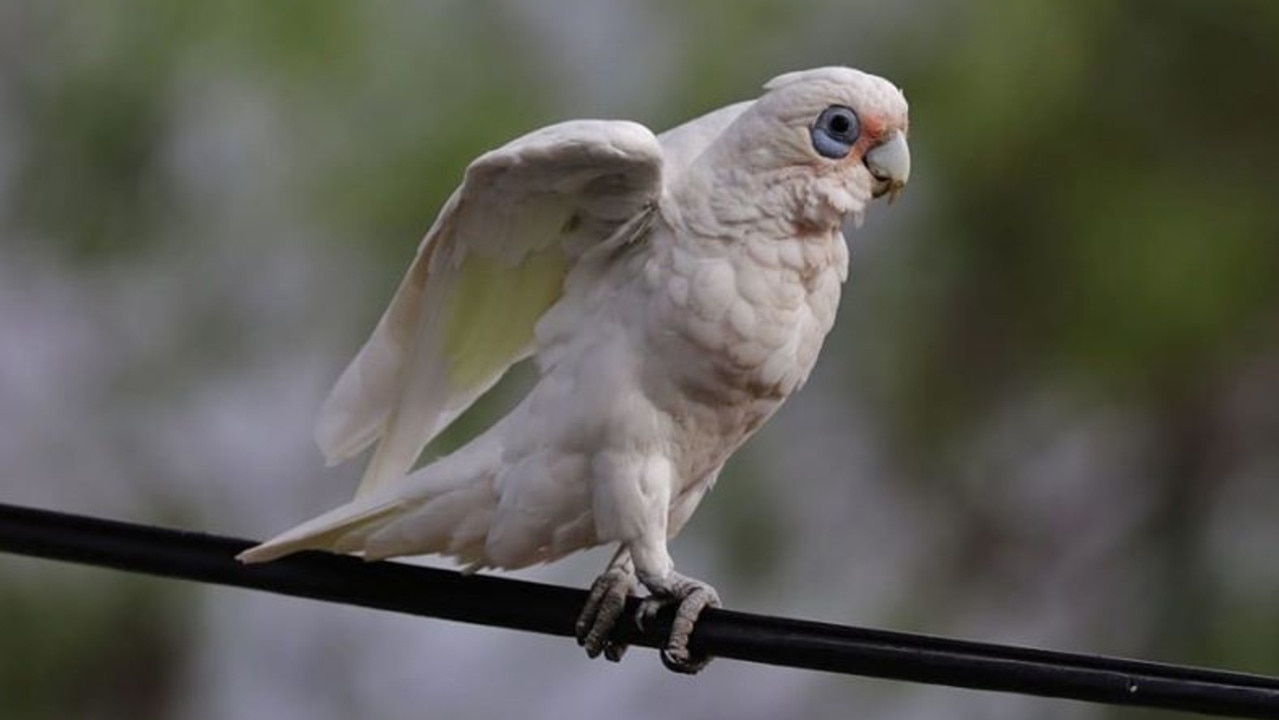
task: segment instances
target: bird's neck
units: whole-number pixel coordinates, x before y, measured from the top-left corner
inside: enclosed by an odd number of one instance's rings
[[[825,244],[838,234],[846,218],[860,219],[869,193],[826,181],[807,167],[788,167],[769,172],[745,171],[724,163],[698,162],[684,172],[676,182],[667,188],[663,198],[663,213],[672,224],[696,236],[734,242],[748,239]]]

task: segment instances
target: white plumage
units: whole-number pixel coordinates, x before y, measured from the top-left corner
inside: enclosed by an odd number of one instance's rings
[[[848,258],[840,227],[847,217],[859,218],[871,196],[896,192],[908,180],[907,105],[899,90],[885,80],[847,68],[824,68],[780,75],[758,100],[731,105],[657,136],[639,124],[622,121],[574,120],[538,130],[477,158],[432,227],[376,330],[338,381],[317,422],[316,438],[331,464],[378,443],[355,500],[243,553],[245,562],[267,561],[304,548],[359,553],[369,559],[442,552],[474,567],[518,568],[603,543],[619,543],[619,553],[596,587],[579,633],[589,652],[621,655],[606,639],[619,603],[639,579],[655,597],[679,600],[689,628],[703,605],[718,603],[708,586],[676,574],[665,544],[683,526],[729,457],[807,377],[834,319]],[[459,450],[409,474],[422,448],[519,360],[533,355],[541,378],[515,410]],[[694,671],[704,660],[690,658],[677,628],[664,656],[675,669]]]

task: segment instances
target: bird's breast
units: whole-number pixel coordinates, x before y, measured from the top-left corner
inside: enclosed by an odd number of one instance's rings
[[[649,345],[666,360],[662,364],[671,370],[669,379],[690,399],[714,406],[756,405],[767,413],[802,384],[813,367],[824,337],[832,327],[848,255],[841,235],[832,237],[783,240],[711,241],[688,247],[672,243],[649,258],[644,277],[650,293]]]

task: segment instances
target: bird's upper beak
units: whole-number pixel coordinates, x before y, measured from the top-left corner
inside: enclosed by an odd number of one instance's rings
[[[890,204],[908,182],[910,171],[910,155],[905,136],[901,130],[893,130],[887,139],[869,150],[864,157],[864,163],[874,178],[873,196],[877,198],[887,193]]]

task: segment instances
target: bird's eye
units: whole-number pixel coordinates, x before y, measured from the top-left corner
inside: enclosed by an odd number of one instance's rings
[[[818,117],[810,132],[814,149],[822,156],[833,159],[841,159],[848,155],[860,135],[860,124],[857,114],[852,109],[845,106],[834,105],[825,109]]]

